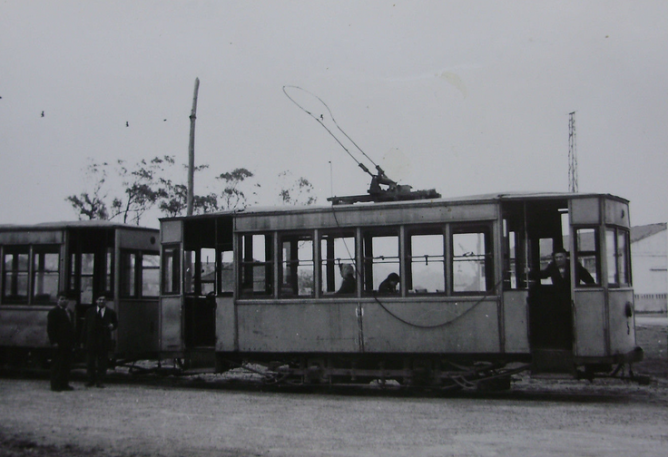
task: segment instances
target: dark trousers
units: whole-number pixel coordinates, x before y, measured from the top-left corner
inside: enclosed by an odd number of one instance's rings
[[[61,390],[69,385],[71,363],[72,361],[72,348],[66,348],[56,347],[53,352],[51,364],[51,390]]]
[[[87,357],[87,366],[88,382],[92,384],[102,384],[106,375],[108,364],[108,352],[103,350],[89,350]]]

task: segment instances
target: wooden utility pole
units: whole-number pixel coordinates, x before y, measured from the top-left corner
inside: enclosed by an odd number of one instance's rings
[[[187,206],[187,215],[189,216],[193,214],[194,189],[194,168],[195,170],[194,157],[195,129],[198,92],[199,86],[199,79],[196,77],[194,92],[192,109],[190,117],[190,130],[189,151],[188,174],[188,183]]]

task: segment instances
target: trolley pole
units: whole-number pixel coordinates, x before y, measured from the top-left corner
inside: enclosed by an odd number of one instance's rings
[[[194,92],[192,109],[190,117],[190,128],[189,151],[188,173],[187,214],[189,216],[193,214],[194,188],[194,168],[195,170],[194,157],[195,129],[198,92],[199,86],[199,79],[196,77]]]

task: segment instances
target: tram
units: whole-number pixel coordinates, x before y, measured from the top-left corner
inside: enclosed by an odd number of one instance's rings
[[[590,193],[510,193],[447,199],[434,198],[334,205],[323,207],[258,208],[160,220],[161,273],[158,338],[160,357],[211,360],[219,372],[250,361],[265,365],[273,381],[344,383],[394,380],[403,385],[465,386],[509,378],[510,374],[529,368],[533,374],[556,373],[589,378],[617,374],[619,367],[642,360],[643,350],[636,346],[629,238],[629,201],[613,195]],[[538,273],[550,262],[553,251],[568,250],[569,286],[565,294]],[[396,292],[384,293],[380,283],[393,272],[400,277]],[[352,288],[343,291],[341,271],[353,271]],[[585,268],[592,281],[581,283],[576,272]]]
[[[107,296],[109,306],[117,311],[119,328],[115,335],[114,358],[158,358],[158,314],[160,266],[159,230],[101,221],[78,221],[24,225],[0,225],[0,276],[1,280],[0,303],[0,358],[7,362],[24,363],[30,359],[47,361],[49,344],[46,329],[47,312],[56,304],[58,293],[63,292],[69,297],[76,321],[75,330],[80,337],[85,312],[99,296]]]

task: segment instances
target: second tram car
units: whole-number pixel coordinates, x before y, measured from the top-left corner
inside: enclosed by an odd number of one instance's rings
[[[276,381],[319,382],[363,382],[392,379],[404,384],[463,386],[507,377],[512,371],[530,368],[533,373],[563,373],[590,378],[609,374],[614,365],[642,361],[643,351],[636,346],[629,238],[629,208],[627,200],[607,194],[519,193],[458,198],[280,209],[251,209],[161,220],[161,292],[159,306],[159,351],[162,357],[213,358],[219,371],[249,361],[265,364]],[[541,275],[555,250],[569,251],[566,293]],[[397,292],[388,292],[380,283],[393,272],[400,277]],[[582,266],[591,280],[581,284],[577,273]],[[342,278],[344,271],[352,271],[352,278]]]
[[[117,311],[120,326],[115,334],[114,358],[157,358],[159,354],[158,333],[159,319],[158,308],[159,286],[159,230],[101,221],[78,221],[23,225],[6,225],[0,226],[0,352],[0,358],[24,364],[29,358],[47,360],[49,345],[46,330],[47,313],[56,304],[58,293],[63,292],[70,298],[76,321],[75,331],[80,335],[86,310],[102,295],[107,297],[109,306]]]

